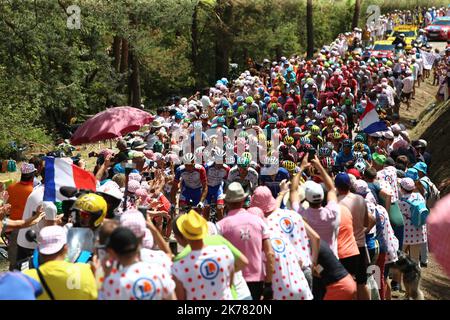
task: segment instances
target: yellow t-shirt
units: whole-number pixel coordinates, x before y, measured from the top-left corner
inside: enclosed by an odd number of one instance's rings
[[[96,300],[98,295],[97,284],[89,264],[77,263],[72,263],[64,261],[50,261],[40,266],[40,270],[49,288],[52,292],[55,300]],[[40,282],[36,269],[31,269],[23,272],[27,275]],[[50,298],[45,290],[38,298],[38,300],[50,300]]]

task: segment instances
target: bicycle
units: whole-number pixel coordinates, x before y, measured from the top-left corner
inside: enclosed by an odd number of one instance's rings
[[[0,244],[0,257],[1,257],[6,260],[8,260],[8,241],[5,234],[2,233],[0,237],[2,241],[2,244]]]

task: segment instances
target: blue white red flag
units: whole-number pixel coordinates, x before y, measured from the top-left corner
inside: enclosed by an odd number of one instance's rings
[[[368,100],[367,103],[366,107],[364,111],[359,120],[360,120],[360,127],[365,133],[370,134],[381,131],[387,131],[388,129],[385,122],[380,120],[374,104],[372,103]]]
[[[69,162],[67,159],[61,158],[46,157],[45,160],[44,201],[52,201],[50,202],[61,201],[67,199],[66,197],[62,196],[59,189],[64,186],[76,187],[74,188],[96,191],[96,180],[93,174]]]

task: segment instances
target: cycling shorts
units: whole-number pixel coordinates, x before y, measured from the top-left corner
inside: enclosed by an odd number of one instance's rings
[[[183,187],[183,188],[180,195],[179,202],[180,206],[188,205],[190,201],[192,201],[192,205],[195,206],[198,204],[201,198],[202,190],[202,188],[192,189],[187,187]]]
[[[208,191],[207,196],[205,200],[205,204],[212,204],[223,205],[224,203],[224,199],[225,195],[223,191],[223,184],[219,184],[218,186],[213,186],[215,187],[208,186]]]

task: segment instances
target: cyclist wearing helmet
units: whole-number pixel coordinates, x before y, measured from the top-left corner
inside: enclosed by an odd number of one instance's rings
[[[202,130],[205,131],[211,126],[211,123],[209,121],[209,117],[207,113],[202,113],[200,116],[201,121],[202,125]]]
[[[247,193],[253,193],[253,190],[258,186],[258,182],[259,176],[256,170],[250,167],[250,160],[247,158],[239,157],[237,160],[237,165],[230,170],[227,182],[230,183],[235,182],[239,182]]]
[[[352,148],[352,149],[353,152],[357,151],[358,152],[365,153],[369,159],[370,157],[371,159],[371,152],[369,146],[368,146],[361,142],[355,142],[355,143]]]
[[[176,170],[170,197],[171,203],[174,204],[176,200],[176,195],[179,189],[181,181],[181,190],[179,202],[180,207],[187,205],[192,200],[192,205],[202,208],[207,195],[208,189],[206,171],[203,166],[194,163],[194,156],[192,153],[188,153],[183,156],[184,165],[179,166]]]
[[[336,165],[340,166],[345,165],[350,165],[351,161],[352,163],[354,158],[352,150],[352,141],[349,139],[345,139],[343,142],[342,150],[341,150],[336,158]]]
[[[326,106],[323,107],[321,113],[321,118],[323,118],[330,117],[332,113],[333,110],[335,110],[334,102],[332,99],[328,99],[326,102]]]
[[[211,129],[216,129],[218,131],[222,131],[223,134],[226,135],[228,128],[225,124],[225,120],[226,121],[224,117],[218,117],[216,123],[215,123],[211,125]]]
[[[238,95],[235,102],[234,102],[232,106],[233,110],[238,111],[238,109],[242,107],[243,110],[244,108],[244,97],[240,95]]]
[[[279,161],[277,157],[272,156],[267,158],[264,166],[261,170],[260,181],[261,185],[266,186],[270,189],[273,196],[275,199],[280,191],[280,185],[281,181],[285,180],[289,180],[289,173],[286,169],[279,165]]]
[[[310,140],[310,144],[314,146],[313,147],[317,149],[322,145],[324,141],[322,137],[320,135],[320,127],[316,125],[312,125],[314,126],[311,126],[310,133],[305,137],[308,137]]]
[[[333,133],[334,132],[334,128],[335,120],[334,118],[330,116],[331,117],[327,117],[325,121],[325,126],[322,130],[322,135],[324,136],[328,136],[328,135]]]
[[[280,155],[280,159],[285,160],[291,161],[293,162],[295,161],[295,157],[297,157],[297,155],[294,156],[294,154],[290,153],[290,147],[286,145],[282,144],[281,146],[280,144],[278,151],[279,149]]]
[[[255,103],[253,97],[249,96],[245,99],[245,100],[247,108],[246,109],[247,114],[249,118],[252,118],[255,119],[259,124],[260,120],[260,109],[258,105],[258,104]]]
[[[205,200],[205,207],[203,210],[203,215],[207,221],[209,218],[209,207],[212,203],[217,205],[217,220],[221,220],[223,218],[224,202],[224,195],[223,191],[224,187],[224,183],[228,176],[230,169],[228,165],[226,165],[224,161],[225,151],[218,146],[214,151],[215,160],[208,163],[203,167],[205,167],[208,184],[208,192]]]
[[[341,94],[340,99],[340,104],[343,105],[350,105],[354,106],[355,104],[355,98],[351,91],[351,88],[349,87],[345,87],[344,92]]]
[[[107,204],[104,198],[98,194],[92,193],[84,194],[77,198],[73,206],[76,211],[76,217],[74,227],[78,227],[89,228],[94,231],[98,229],[104,220],[106,216],[107,212]]]
[[[331,174],[333,170],[335,163],[332,157],[327,157],[329,156],[321,158],[321,162],[322,166],[327,170],[328,174]]]
[[[286,160],[282,162],[283,169],[284,167],[289,173],[289,174],[293,176],[297,171],[297,167],[294,161]]]
[[[294,145],[295,140],[294,139],[292,136],[286,136],[283,141],[285,146],[289,149],[288,150],[287,152],[293,156],[295,162],[297,161],[298,157],[297,149]]]
[[[270,117],[268,120],[268,124],[266,125],[264,129],[264,133],[268,141],[272,139],[272,134],[273,134],[277,133],[278,129],[276,128],[277,122],[277,118],[274,117]]]
[[[168,131],[169,136],[170,136],[176,131],[181,129],[181,123],[184,117],[184,114],[181,112],[176,112],[171,123],[170,127]]]
[[[228,108],[226,112],[225,125],[228,129],[236,129],[237,127],[238,121],[236,117],[234,115],[235,113],[233,109],[232,108]]]

